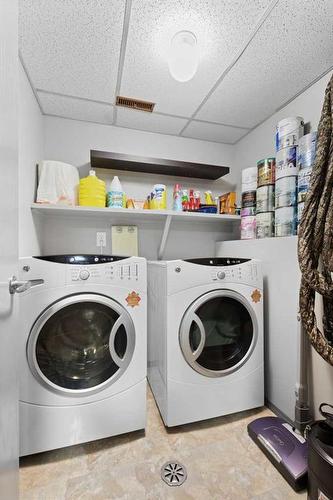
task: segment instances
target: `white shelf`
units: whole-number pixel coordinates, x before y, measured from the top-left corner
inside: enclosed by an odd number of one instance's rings
[[[115,208],[75,207],[71,207],[59,205],[45,205],[34,203],[31,207],[33,213],[48,215],[81,216],[105,217],[110,218],[121,219],[125,222],[131,220],[133,224],[138,220],[163,220],[170,216],[175,220],[184,221],[188,220],[197,221],[218,222],[218,223],[239,221],[241,216],[233,215],[228,215],[210,214],[194,212],[178,212],[171,210],[157,210],[133,209]]]
[[[44,216],[61,216],[65,218],[80,217],[107,218],[113,225],[134,225],[139,223],[154,222],[158,221],[164,224],[160,245],[159,244],[158,258],[162,259],[169,232],[172,221],[186,221],[192,224],[196,222],[200,223],[204,222],[209,223],[228,224],[236,222],[239,224],[240,220],[240,216],[234,215],[226,215],[212,214],[193,212],[178,212],[170,210],[156,210],[113,208],[75,207],[71,207],[59,205],[45,205],[34,203],[31,207],[32,213]]]

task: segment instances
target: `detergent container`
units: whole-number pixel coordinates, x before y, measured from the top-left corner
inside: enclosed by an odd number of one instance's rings
[[[97,178],[96,174],[94,170],[90,170],[89,174],[90,175],[80,180],[79,189],[79,206],[101,207],[105,207],[106,199],[106,189],[105,182]]]
[[[110,190],[108,192],[107,199],[107,203],[108,207],[117,208],[122,208],[124,205],[124,193],[119,179],[118,176],[114,176],[110,186]]]

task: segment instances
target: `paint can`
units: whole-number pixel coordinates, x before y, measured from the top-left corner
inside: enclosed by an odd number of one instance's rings
[[[256,218],[256,236],[258,239],[270,237],[274,236],[274,212],[266,212],[262,213],[257,213]]]
[[[277,180],[275,186],[275,208],[287,207],[296,205],[297,199],[297,176],[291,176],[289,177],[283,177]]]
[[[301,221],[302,214],[304,209],[304,204],[305,206],[304,202],[300,202],[302,203],[298,203],[297,208],[297,224],[299,225]]]
[[[266,212],[270,212],[274,211],[274,186],[272,185],[266,185],[258,188],[257,191],[256,209],[256,213]]]
[[[247,168],[242,170],[242,192],[252,191],[256,190],[257,186],[257,167],[249,167]]]
[[[297,199],[299,203],[305,201],[307,193],[308,193],[310,186],[311,175],[312,171],[312,167],[308,167],[300,170],[299,169],[298,182],[298,194]]]
[[[292,176],[296,176],[298,172],[297,153],[297,146],[291,146],[285,148],[278,151],[276,157],[276,173],[275,175],[277,180],[284,177]]]
[[[245,217],[254,216],[256,215],[256,207],[254,206],[250,206],[252,207],[244,207],[242,208],[240,213],[241,215],[241,217]]]
[[[275,158],[267,158],[257,162],[257,186],[260,187],[266,185],[274,184],[275,180]]]
[[[297,206],[287,207],[277,208],[275,211],[275,236],[280,237],[296,235],[297,233]]]
[[[242,183],[241,188],[242,193],[252,191],[256,191],[257,187],[257,180],[255,180],[255,182],[248,183],[246,184]]]
[[[301,136],[303,136],[304,130],[304,122],[302,117],[288,117],[278,122],[276,129],[276,152],[284,148],[297,145]]]
[[[241,218],[241,239],[255,239],[256,237],[256,216],[247,216]]]
[[[248,207],[254,207],[256,204],[256,190],[254,190],[252,191],[243,192],[242,195],[242,206],[243,208]]]
[[[303,136],[299,139],[298,152],[298,158],[297,160],[299,168],[300,169],[311,167],[314,163],[315,160],[316,148],[317,132],[313,132]]]

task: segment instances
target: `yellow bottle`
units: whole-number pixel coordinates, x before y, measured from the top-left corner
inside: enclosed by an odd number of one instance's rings
[[[106,207],[106,186],[105,182],[97,178],[95,170],[90,170],[88,176],[80,180],[79,189],[79,206]]]

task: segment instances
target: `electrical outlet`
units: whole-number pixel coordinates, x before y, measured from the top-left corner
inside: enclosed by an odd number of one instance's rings
[[[106,247],[106,232],[97,232],[96,235],[96,246],[99,247]]]

